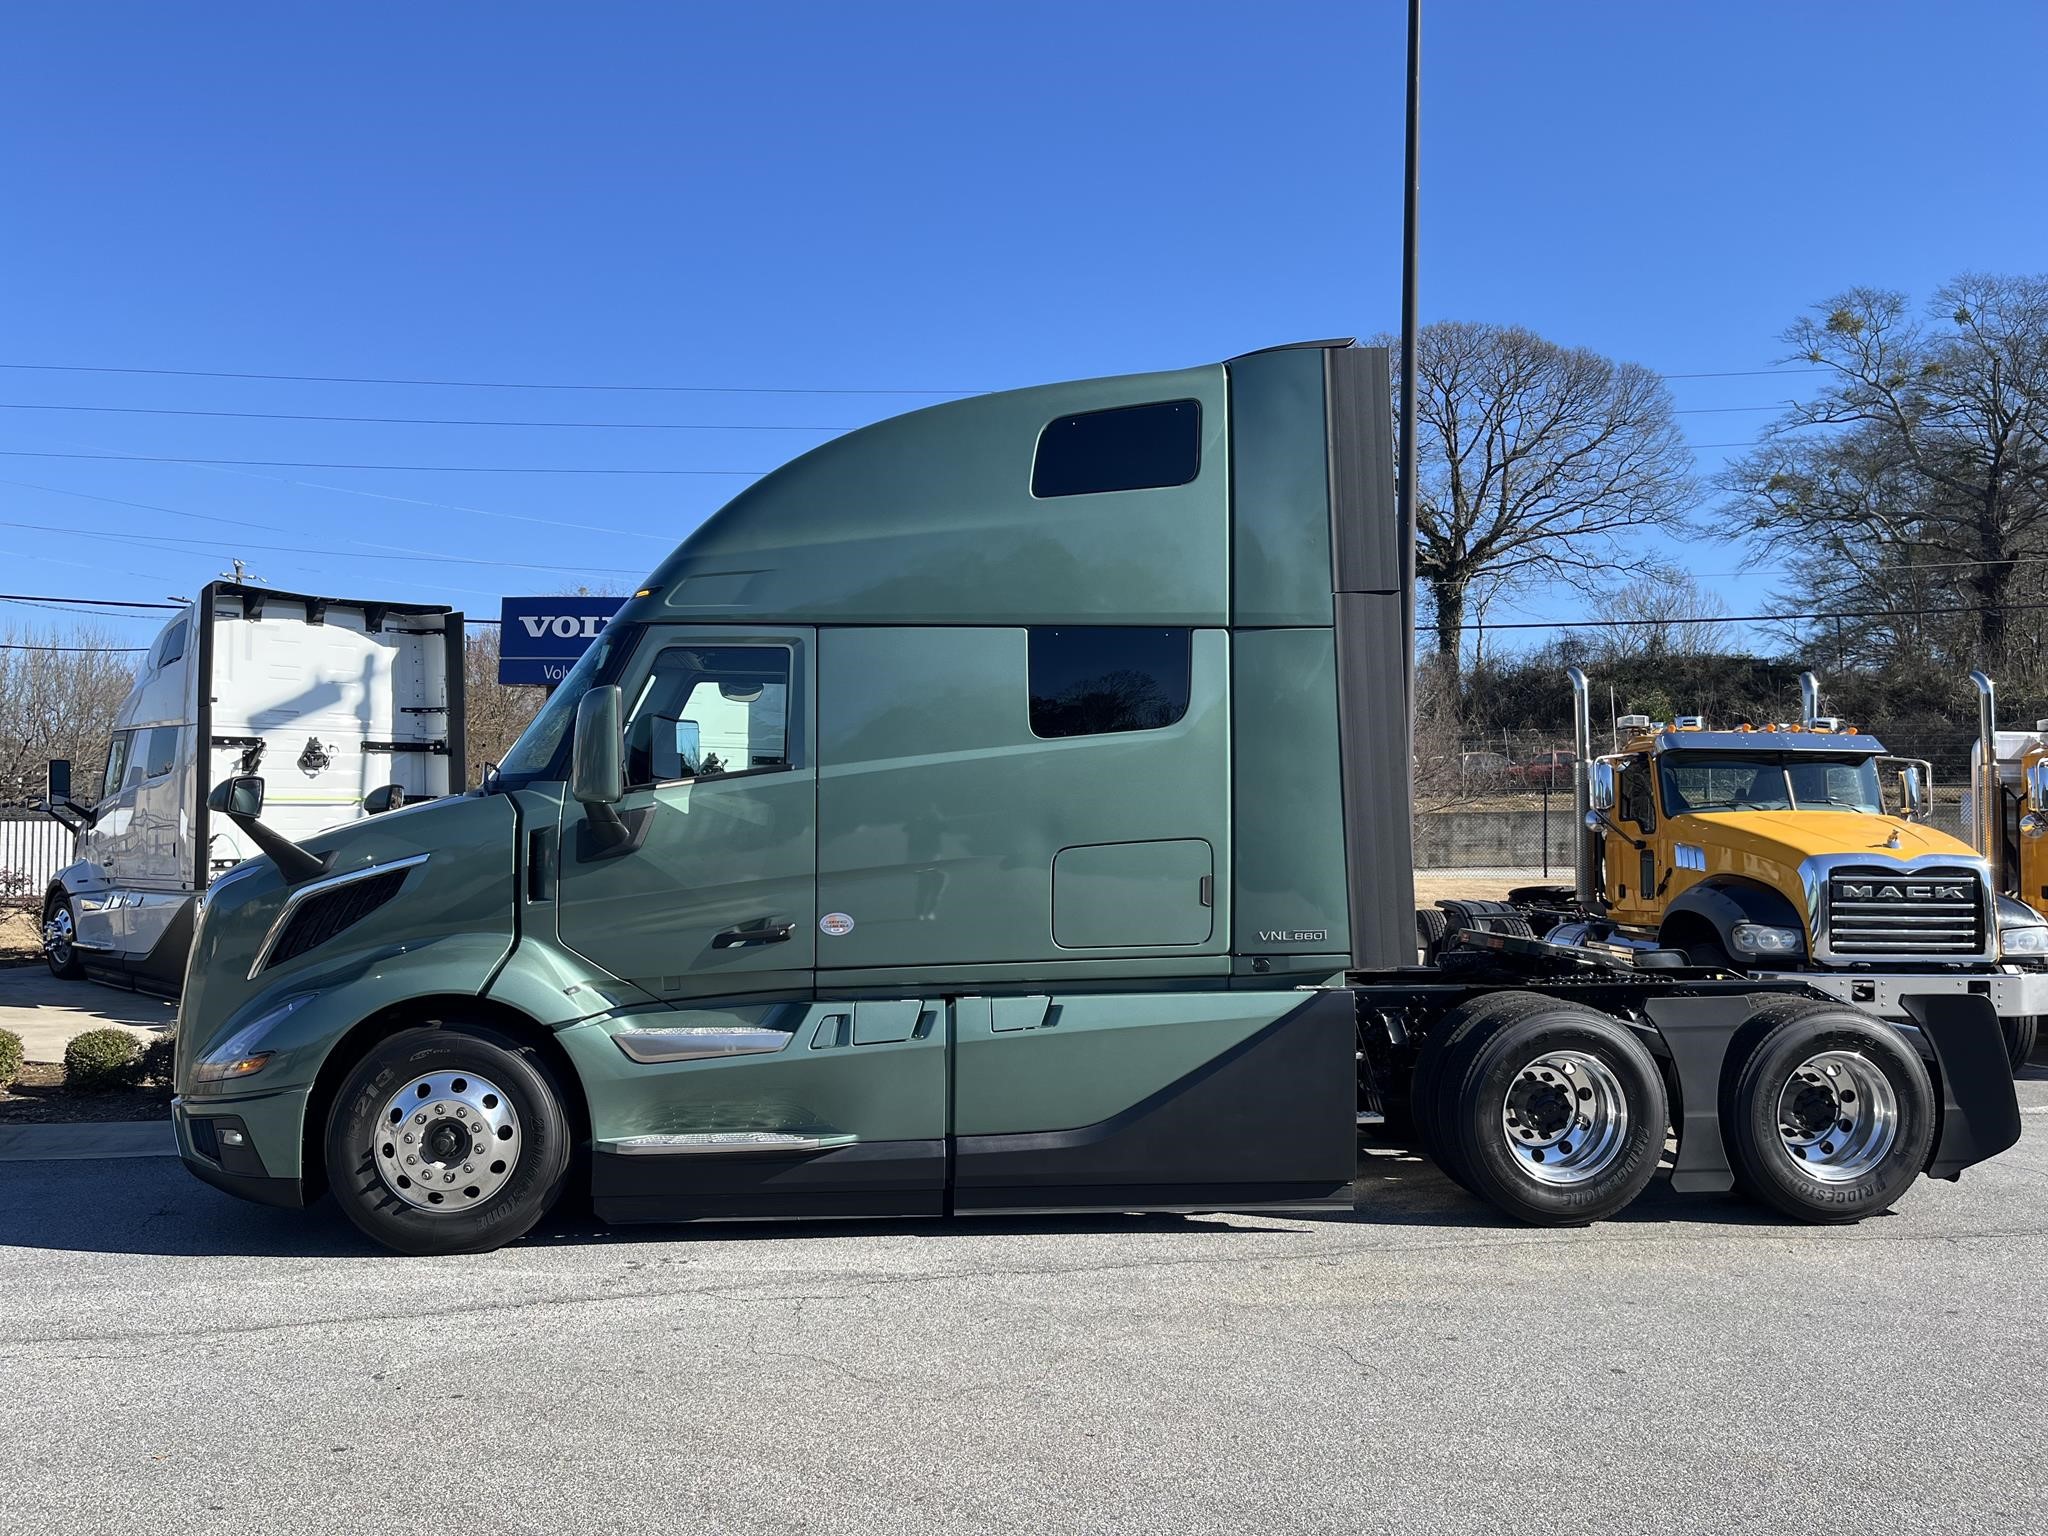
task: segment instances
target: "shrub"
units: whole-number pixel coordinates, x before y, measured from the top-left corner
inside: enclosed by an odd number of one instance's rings
[[[19,1034],[5,1030],[0,1030],[0,1092],[4,1092],[17,1081],[24,1061],[24,1046]]]
[[[175,1032],[165,1032],[151,1038],[142,1048],[137,1067],[137,1080],[146,1084],[169,1087],[173,1078],[175,1049]]]
[[[89,1090],[107,1090],[131,1085],[136,1081],[141,1063],[141,1047],[136,1038],[123,1030],[109,1027],[89,1030],[74,1038],[65,1048],[64,1061],[67,1082],[72,1086]]]

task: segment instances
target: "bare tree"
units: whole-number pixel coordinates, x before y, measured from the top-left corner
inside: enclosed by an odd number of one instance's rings
[[[86,801],[98,797],[115,715],[134,682],[134,663],[107,630],[91,624],[43,630],[7,629],[0,655],[0,800],[17,801],[41,796],[47,760],[66,757],[75,764],[74,793]]]
[[[1673,657],[1696,658],[1721,654],[1728,648],[1727,626],[1716,622],[1726,611],[1717,599],[1702,590],[1690,575],[1673,567],[1653,563],[1602,593],[1600,606],[1611,618],[1624,622],[1614,628],[1599,630],[1593,647],[1602,664]]]
[[[1418,338],[1418,579],[1429,591],[1441,664],[1455,681],[1469,597],[1482,579],[1514,587],[1551,579],[1592,591],[1606,577],[1620,552],[1616,535],[1637,529],[1674,526],[1693,501],[1692,458],[1674,421],[1671,397],[1661,378],[1645,368],[1558,345],[1520,327],[1444,321],[1424,328]]]
[[[538,686],[505,685],[498,681],[500,634],[495,626],[472,627],[465,638],[465,684],[468,761],[466,784],[479,783],[485,765],[498,763],[536,713],[545,695]]]
[[[2002,665],[2032,641],[2013,632],[2012,613],[2027,557],[2048,547],[2048,278],[1966,274],[1940,289],[1924,322],[1915,319],[1903,294],[1871,288],[1854,288],[1801,318],[1785,334],[1793,359],[1830,375],[1817,399],[1791,407],[1759,449],[1733,465],[1724,478],[1765,549],[1789,553],[1804,589],[1826,604],[1875,614],[1854,622],[1860,651],[1928,657],[1947,647],[1950,661]],[[1961,627],[1940,612],[1945,607],[1973,610]]]

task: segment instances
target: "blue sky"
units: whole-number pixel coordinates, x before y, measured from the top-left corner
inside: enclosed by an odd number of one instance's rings
[[[512,383],[695,386],[797,393],[442,388],[0,368],[0,583],[7,591],[148,598],[191,593],[238,552],[278,586],[445,601],[488,615],[502,594],[631,581],[743,483],[740,476],[462,473],[118,462],[121,457],[758,472],[840,429],[960,391],[1199,362],[1287,339],[1380,331],[1398,319],[1402,4],[1250,4],[17,7],[0,65],[0,363]],[[1956,271],[2048,268],[2039,66],[2048,53],[2048,8],[2032,3],[1538,5],[1436,0],[1426,6],[1423,317],[1509,321],[1680,375],[1770,368],[1795,312],[1854,282],[1926,293]],[[1803,381],[1791,375],[1674,380],[1689,436],[1701,446],[1748,441]],[[1773,585],[1708,510],[1677,552],[1737,612],[1762,605]],[[484,426],[20,409],[47,406],[630,425]],[[1524,604],[1549,619],[1583,607],[1557,593]],[[139,641],[153,620],[111,621]]]

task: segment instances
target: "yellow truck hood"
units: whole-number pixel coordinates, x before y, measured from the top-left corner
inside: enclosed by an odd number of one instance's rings
[[[1978,857],[1968,845],[1945,833],[1903,820],[1838,811],[1741,811],[1694,813],[1672,818],[1671,835],[1677,840],[1762,858],[1794,870],[1802,859],[1817,855],[1855,855],[1879,864],[1938,855],[1968,861]],[[1895,834],[1899,846],[1889,846]]]

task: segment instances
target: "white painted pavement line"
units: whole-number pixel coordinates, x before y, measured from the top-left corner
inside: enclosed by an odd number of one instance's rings
[[[170,1121],[134,1122],[78,1122],[0,1125],[0,1163],[177,1156],[176,1140]]]

